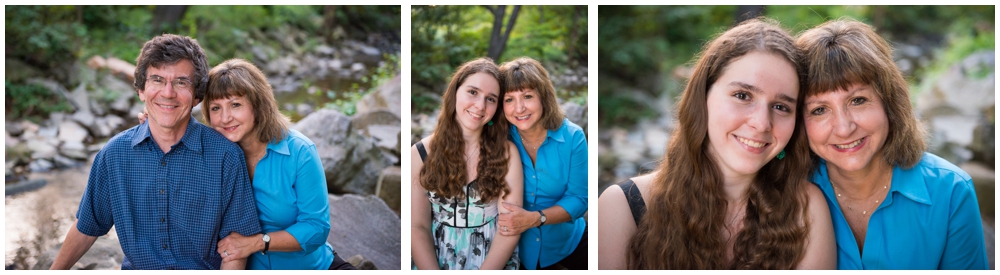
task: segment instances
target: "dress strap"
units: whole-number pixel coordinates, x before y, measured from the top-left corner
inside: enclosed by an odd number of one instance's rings
[[[421,141],[419,141],[415,144],[421,159],[423,161],[426,159],[427,153],[425,148]]]
[[[624,182],[619,184],[625,195],[631,211],[634,220],[637,227],[646,210],[646,206],[639,189],[632,180],[628,180]]]

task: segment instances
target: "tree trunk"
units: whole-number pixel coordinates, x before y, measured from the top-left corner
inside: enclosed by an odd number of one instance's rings
[[[573,13],[572,22],[570,27],[569,40],[567,43],[567,55],[571,61],[575,61],[578,56],[576,54],[576,43],[578,39],[580,26],[579,25],[579,18],[583,12],[581,11],[586,11],[587,6],[573,6]]]
[[[487,56],[496,61],[500,61],[499,59],[503,52],[515,23],[521,6],[519,5],[514,6],[514,8],[507,22],[506,30],[503,29],[506,6],[504,5],[499,5],[497,6],[483,6],[491,12],[494,16],[494,23],[489,44]]]
[[[176,26],[184,15],[188,6],[184,5],[171,5],[169,6],[156,6],[153,11],[152,28],[154,36],[160,35],[161,32]]]
[[[755,18],[759,16],[764,15],[764,10],[765,6],[761,5],[742,5],[737,7],[736,16],[736,20],[735,24],[738,24],[746,20]]]
[[[337,25],[337,21],[336,14],[338,6],[332,6],[328,5],[323,7],[323,35],[327,43],[333,43],[335,39],[334,35]]]

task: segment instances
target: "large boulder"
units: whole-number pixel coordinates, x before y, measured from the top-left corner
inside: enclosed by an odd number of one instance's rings
[[[399,75],[396,75],[386,83],[379,87],[375,91],[364,96],[360,101],[356,103],[356,107],[357,113],[362,113],[372,111],[378,109],[387,109],[398,117],[401,117],[401,79]]]
[[[377,186],[376,195],[384,201],[398,216],[401,212],[401,185],[402,175],[400,166],[391,166],[382,171],[379,177]]]
[[[400,270],[401,252],[401,220],[381,199],[372,195],[366,195],[362,196],[350,194],[341,196],[329,195],[331,229],[327,240],[339,255],[346,257],[353,255],[362,255],[382,270]]]
[[[995,82],[995,52],[991,50],[974,53],[951,67],[941,75],[933,78],[932,84],[920,92],[916,100],[916,110],[927,124],[931,136],[930,151],[954,163],[962,163],[978,155],[986,162],[992,164],[994,151],[993,138],[982,138],[994,130]]]
[[[352,129],[350,118],[334,110],[324,109],[313,113],[304,118],[291,128],[301,132],[315,143],[326,174],[328,189],[331,193],[343,193],[374,194],[377,179],[381,171],[392,164],[393,160],[388,158],[384,152],[378,148],[372,140]]]
[[[71,269],[78,270],[107,270],[120,269],[124,256],[119,241],[107,236],[100,236],[91,247],[79,260]],[[52,265],[55,258],[63,244],[61,243],[38,256],[37,264],[31,269],[36,270],[47,270]]]
[[[375,145],[389,153],[389,158],[394,158],[393,163],[398,163],[398,157],[400,154],[400,142],[401,126],[399,117],[386,109],[377,109],[367,112],[360,112],[351,118],[351,127],[361,134],[372,139]]]
[[[574,102],[565,102],[561,107],[565,113],[566,117],[572,122],[576,124],[581,127],[584,131],[584,133],[587,133],[588,121],[588,108],[587,104],[581,105]]]

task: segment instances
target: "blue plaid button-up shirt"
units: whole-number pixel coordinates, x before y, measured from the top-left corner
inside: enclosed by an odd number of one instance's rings
[[[141,124],[116,135],[96,156],[77,215],[77,228],[81,233],[91,236],[103,236],[114,226],[125,254],[121,269],[220,269],[221,258],[216,251],[218,241],[233,232],[247,236],[261,232],[251,185],[248,179],[243,152],[239,147],[208,127],[190,118],[185,133],[179,142],[173,145],[168,153],[162,152],[151,135],[148,123]]]

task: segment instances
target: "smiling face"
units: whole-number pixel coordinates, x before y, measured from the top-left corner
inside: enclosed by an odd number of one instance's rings
[[[534,89],[523,89],[525,90],[511,91],[507,92],[504,97],[504,109],[506,119],[516,126],[518,130],[523,131],[543,126],[539,123],[543,114],[543,110],[541,98]]]
[[[147,79],[144,89],[138,91],[140,99],[146,103],[146,111],[150,122],[150,126],[172,131],[186,130],[192,108],[200,101],[193,97],[193,85],[189,85],[185,88],[177,87],[177,83],[185,82],[192,83],[195,71],[193,64],[188,59],[183,59],[175,63],[158,68],[150,66],[147,71]]]
[[[751,52],[739,58],[727,66],[720,77],[710,87],[707,99],[708,118],[709,154],[714,157],[724,176],[729,177],[752,176],[780,152],[788,142],[795,128],[795,110],[798,91],[798,79],[793,64],[778,55],[759,52]]]
[[[496,78],[486,73],[480,72],[469,76],[462,82],[457,91],[456,96],[456,109],[455,118],[464,131],[479,131],[491,120],[497,109],[499,97],[499,83]]]
[[[889,130],[889,123],[881,100],[871,86],[854,84],[847,89],[841,89],[817,94],[806,98],[804,120],[810,147],[817,155],[827,161],[829,168],[846,171],[855,171],[871,167],[873,159],[881,155],[881,149],[887,138]]]
[[[212,127],[232,142],[243,143],[244,139],[252,139],[256,138],[250,134],[255,125],[254,111],[251,105],[245,97],[241,96],[233,96],[229,98],[216,99],[208,102],[208,111],[210,114]]]

